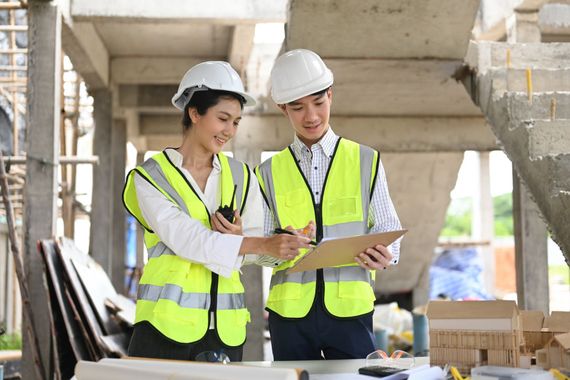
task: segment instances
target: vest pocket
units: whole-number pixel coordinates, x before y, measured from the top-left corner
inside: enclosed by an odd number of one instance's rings
[[[169,300],[161,299],[156,302],[153,313],[155,315],[156,319],[164,321],[170,320],[176,323],[182,323],[186,325],[190,325],[195,326],[201,323],[204,323],[204,318],[207,322],[207,310],[197,309],[187,309],[181,307],[174,302]]]
[[[301,290],[302,284],[294,283],[286,283],[279,285],[275,285],[270,291],[268,298],[268,302],[274,302],[286,300],[297,300],[301,298]]]
[[[367,283],[359,281],[340,281],[338,284],[338,296],[339,298],[364,300],[374,302],[375,298],[374,292],[371,286]]]
[[[356,197],[341,197],[343,198],[338,198],[325,202],[324,212],[328,215],[329,224],[334,224],[352,222],[361,220],[362,206],[359,201],[361,200]]]
[[[307,200],[306,199],[306,197],[307,191],[303,189],[299,189],[301,190],[296,190],[288,192],[283,196],[284,200],[285,206],[290,207],[295,207]],[[281,198],[281,195],[277,197]],[[279,200],[278,203],[280,203]]]

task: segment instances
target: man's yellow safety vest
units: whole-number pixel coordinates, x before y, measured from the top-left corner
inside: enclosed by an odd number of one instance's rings
[[[146,161],[128,174],[123,194],[125,207],[145,229],[144,239],[149,258],[140,281],[137,296],[135,322],[148,321],[163,334],[172,340],[183,343],[196,342],[205,336],[210,324],[210,315],[214,315],[216,331],[222,342],[230,347],[241,346],[246,340],[246,324],[251,319],[244,300],[244,288],[240,281],[239,272],[234,270],[230,278],[220,277],[203,266],[180,257],[162,242],[159,236],[151,230],[140,210],[134,180],[135,175],[140,175],[186,214],[199,221],[207,228],[211,228],[209,211],[179,168],[172,163],[165,152],[161,152]],[[222,204],[230,205],[235,185],[237,185],[236,195],[237,209],[242,210],[246,202],[250,179],[249,170],[246,165],[220,153],[218,157],[221,165],[221,198]]]
[[[316,204],[311,190],[290,147],[277,154],[255,169],[266,201],[280,227],[291,226],[296,229],[305,227],[311,220],[315,221],[317,229],[317,242],[324,238],[341,237],[366,234],[369,230],[368,214],[372,191],[376,179],[379,156],[378,152],[370,148],[339,137],[323,185],[320,204]],[[355,317],[367,314],[373,311],[374,291],[374,273],[360,267],[356,263],[337,267],[287,274],[286,270],[302,257],[308,251],[304,251],[294,260],[284,262],[274,269],[266,308],[286,318],[302,318],[308,314],[315,299],[317,281],[324,281],[324,303],[326,310],[334,316],[341,318]]]

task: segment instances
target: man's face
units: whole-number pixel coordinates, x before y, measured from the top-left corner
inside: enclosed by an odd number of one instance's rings
[[[319,95],[309,95],[284,105],[279,105],[279,107],[288,118],[296,133],[299,138],[305,145],[310,146],[319,141],[326,132],[329,126],[330,108],[332,101],[332,90],[330,87],[327,91]]]

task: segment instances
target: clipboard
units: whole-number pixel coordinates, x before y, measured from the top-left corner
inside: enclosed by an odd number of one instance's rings
[[[316,246],[315,248],[300,259],[291,267],[287,270],[287,274],[304,271],[355,263],[354,257],[368,248],[377,245],[381,245],[388,246],[397,239],[405,234],[408,230],[399,230],[340,238],[335,238],[323,241]]]

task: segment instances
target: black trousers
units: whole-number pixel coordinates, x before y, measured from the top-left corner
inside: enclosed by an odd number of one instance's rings
[[[269,324],[274,360],[295,360],[348,359],[362,359],[375,350],[375,341],[372,328],[372,313],[354,319],[338,319],[328,313],[324,308],[322,294],[318,294],[308,315],[300,319],[286,319],[271,311],[269,313]]]
[[[191,343],[180,343],[172,340],[165,336],[152,325],[148,322],[144,321],[137,323],[134,327],[133,334],[128,349],[128,355],[134,357],[140,357],[179,360],[194,361],[197,355],[206,352],[224,353],[229,357],[231,362],[242,361],[243,346],[237,347],[229,347],[224,345],[217,336],[215,330],[208,330],[206,334],[201,340]]]

